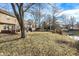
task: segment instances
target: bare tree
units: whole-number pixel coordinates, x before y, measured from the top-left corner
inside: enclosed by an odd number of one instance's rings
[[[34,8],[29,11],[30,13],[33,17],[35,21],[35,28],[38,28],[36,27],[40,28],[41,22],[44,16],[44,15],[40,9],[40,12],[38,8]]]
[[[25,32],[24,21],[23,22],[24,18],[24,12],[25,12],[34,4],[30,4],[25,6],[24,5],[23,3],[11,3],[12,8],[17,19],[20,26],[21,32],[21,38],[25,38]],[[24,7],[25,7],[25,8],[24,9]]]
[[[77,22],[76,26],[77,24],[77,28],[79,28],[79,22]]]
[[[52,26],[52,19],[51,15],[47,15],[46,17],[48,18],[46,18],[48,22],[49,30],[51,30]]]
[[[70,21],[71,29],[73,29],[75,22],[76,21],[74,16],[70,16]]]
[[[42,25],[43,27],[44,32],[46,30],[48,30],[48,24],[44,21]],[[44,29],[45,29],[45,30],[44,31]]]
[[[64,24],[63,23],[64,29],[70,29],[70,20],[68,15],[62,14],[62,20]]]
[[[30,10],[31,15],[32,15],[35,22],[35,28],[37,28],[38,21],[39,17],[39,12],[36,8],[36,10]]]
[[[44,18],[45,14],[44,12],[43,14],[44,9],[47,9],[48,8],[48,4],[46,3],[38,3],[34,4],[35,5],[31,8],[30,12],[33,17],[38,24],[38,28],[42,27],[41,26],[41,23]]]
[[[60,13],[61,11],[56,5],[56,3],[52,3],[54,4],[48,4],[50,5],[52,10],[51,9],[52,14],[51,12],[52,16],[52,20],[54,21],[52,21],[53,29],[55,29],[56,19],[57,21],[56,16],[56,15]]]

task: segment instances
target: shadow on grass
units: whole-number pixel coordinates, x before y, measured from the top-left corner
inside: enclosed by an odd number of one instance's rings
[[[7,36],[8,36],[12,35],[10,36],[14,35],[18,35],[18,33],[13,34],[9,33],[1,33],[0,31],[0,38]]]
[[[15,39],[9,40],[8,40],[0,42],[0,43],[4,43],[13,41],[20,40],[22,38],[20,37]]]
[[[17,35],[19,33],[1,33],[0,31],[0,34],[4,34],[11,35]]]
[[[74,49],[75,44],[71,42],[63,40],[56,40],[56,43],[60,44],[64,44],[70,47],[73,47]]]
[[[79,41],[76,41],[75,46],[78,51],[79,49]]]
[[[56,43],[60,44],[64,44],[70,47],[77,49],[77,51],[76,55],[79,56],[79,41],[77,41],[74,43],[62,40],[56,40]]]
[[[79,56],[79,41],[76,41],[75,43],[75,47],[77,50],[77,56]]]

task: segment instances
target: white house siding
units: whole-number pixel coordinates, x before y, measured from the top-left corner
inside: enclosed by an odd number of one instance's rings
[[[19,24],[16,18],[12,16],[2,13],[0,13],[0,33],[1,31],[2,30],[8,30],[8,26],[9,28],[9,30],[15,30],[17,27],[15,26],[19,26]],[[5,28],[6,26],[6,29]],[[14,29],[14,27],[15,27],[15,28]]]
[[[3,28],[4,30],[4,25],[1,25],[0,23],[0,33]]]

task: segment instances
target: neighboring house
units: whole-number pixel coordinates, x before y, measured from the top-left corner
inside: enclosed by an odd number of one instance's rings
[[[32,29],[30,30],[35,31],[36,27],[35,29],[35,24],[33,20],[24,20],[25,29],[27,30]]]
[[[79,30],[79,28],[76,23],[73,27],[74,30]],[[69,28],[72,29],[72,27]]]
[[[18,21],[16,20],[15,16],[12,15],[7,12],[7,11],[0,9],[0,32],[3,30],[17,30],[19,27]]]

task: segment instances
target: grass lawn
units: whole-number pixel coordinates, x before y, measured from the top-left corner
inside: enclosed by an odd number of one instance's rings
[[[75,33],[78,37],[79,35],[79,31],[76,31]]]
[[[42,56],[46,55],[44,56],[49,56],[47,55],[52,56],[60,56],[58,55],[63,56],[65,55],[68,56],[66,55],[70,56],[75,55],[79,55],[78,52],[78,50],[75,46],[77,45],[75,43],[77,42],[73,39],[69,38],[69,36],[61,35],[48,32],[30,32],[27,34],[27,38],[23,39],[19,37],[21,36],[19,34],[17,35],[9,35],[5,34],[4,36],[4,34],[0,34],[0,55],[21,55],[28,56],[33,55],[31,56],[35,55],[36,56],[37,55]]]

